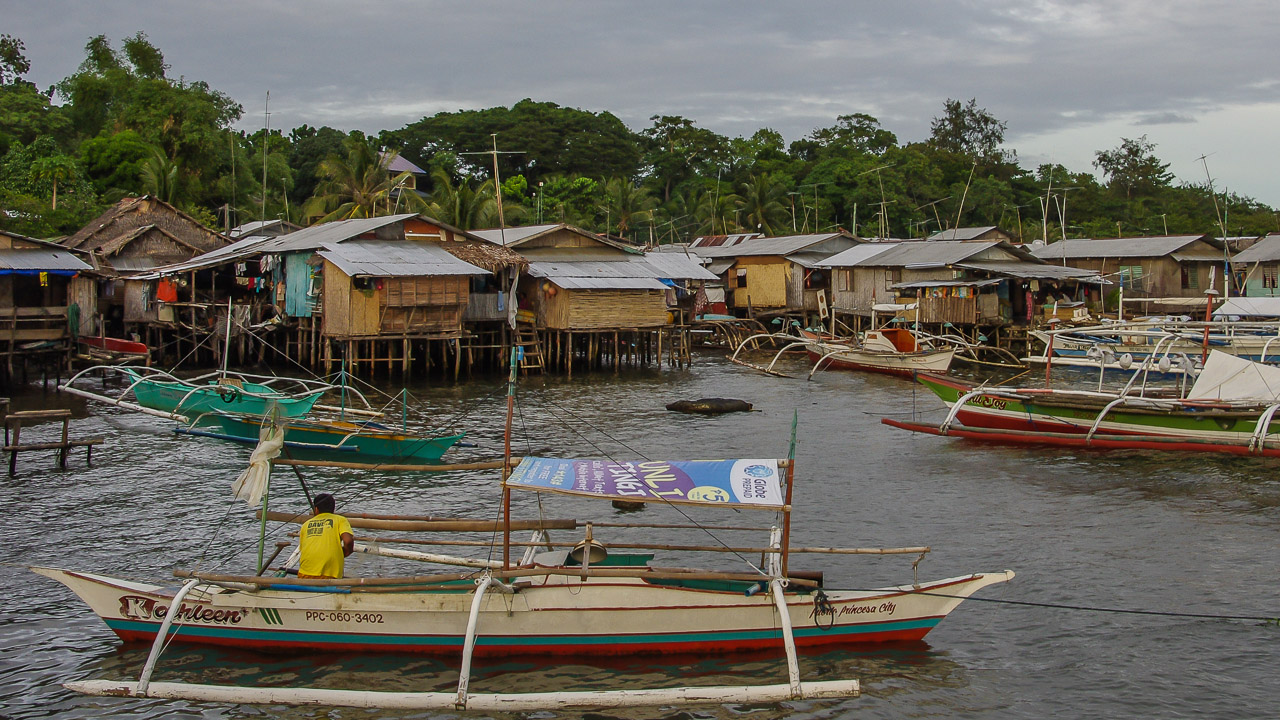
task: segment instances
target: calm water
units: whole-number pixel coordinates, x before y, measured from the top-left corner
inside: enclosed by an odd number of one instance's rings
[[[930,545],[934,550],[920,565],[921,579],[1014,568],[1019,577],[981,592],[984,599],[1219,615],[1280,616],[1280,490],[1275,461],[1140,453],[1088,453],[994,447],[904,433],[879,424],[881,416],[919,411],[938,419],[942,405],[905,381],[853,373],[825,373],[811,381],[766,377],[708,354],[690,371],[646,371],[523,383],[515,452],[676,459],[785,455],[792,411],[800,414],[794,540],[795,544],[853,546]],[[90,469],[78,450],[66,471],[57,471],[49,454],[28,454],[0,497],[9,562],[0,568],[0,717],[383,718],[443,715],[173,703],[80,697],[58,685],[72,679],[137,677],[146,649],[126,648],[69,591],[22,568],[37,563],[163,579],[177,566],[242,572],[255,562],[255,528],[249,508],[230,498],[229,485],[248,457],[248,448],[172,434],[166,421],[35,394],[15,397],[15,409],[49,405],[71,406],[79,416],[72,433],[106,435]],[[528,717],[815,718],[1028,717],[1273,717],[1280,699],[1280,628],[1253,621],[1146,616],[968,601],[921,643],[801,658],[806,679],[861,678],[863,697],[841,701],[588,713],[538,713]],[[413,657],[279,657],[174,647],[164,658],[156,677],[213,683],[284,684],[395,690],[453,690],[456,665]],[[539,666],[526,662],[478,662],[474,692],[783,682],[786,669],[779,657]],[[495,474],[411,475],[306,469],[311,487],[336,493],[347,510],[491,517],[499,513]],[[497,378],[458,386],[412,388],[441,421],[470,412],[460,423],[480,447],[455,451],[457,461],[500,454],[503,401]],[[801,556],[795,565],[825,570],[828,586],[857,588],[911,580],[910,560]],[[735,397],[755,403],[758,412],[707,418],[667,413],[666,402],[710,396]],[[549,516],[637,519],[637,515],[548,497]],[[296,508],[303,504],[296,481],[288,470],[275,474],[272,506]],[[418,570],[383,560],[356,557],[352,574]],[[707,540],[694,533],[654,536],[601,530],[602,539]],[[670,511],[649,508],[638,515],[648,521],[681,522]],[[744,524],[759,518],[698,516],[702,521]],[[32,440],[55,433],[47,426],[23,434]],[[516,498],[525,516],[535,513],[531,498]]]

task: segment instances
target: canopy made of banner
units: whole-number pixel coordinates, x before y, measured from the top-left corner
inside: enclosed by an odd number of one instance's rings
[[[635,502],[660,502],[707,506],[730,506],[777,510],[783,507],[779,461],[775,459],[737,459],[710,461],[651,461],[619,462],[591,459],[582,460],[526,457],[505,482],[509,487],[542,492],[554,492],[605,499]]]

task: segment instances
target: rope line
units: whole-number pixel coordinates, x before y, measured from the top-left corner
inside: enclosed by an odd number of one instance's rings
[[[1113,608],[1055,603],[1051,603],[955,595],[935,592],[908,590],[905,594],[945,598],[988,603],[1101,613],[1142,615],[1199,619],[1259,621],[1267,623],[1280,625],[1280,614],[1273,616],[1231,615],[1200,613],[1186,613],[1126,608]],[[854,592],[883,592],[884,588],[874,589],[853,589]]]

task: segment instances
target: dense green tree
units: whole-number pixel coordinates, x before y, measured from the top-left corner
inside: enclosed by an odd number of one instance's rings
[[[1169,185],[1174,177],[1168,171],[1169,164],[1161,162],[1154,152],[1156,146],[1144,135],[1136,139],[1122,139],[1120,146],[1109,150],[1096,152],[1093,165],[1103,171],[1111,188],[1117,192],[1122,190],[1126,199],[1136,195],[1148,195]]]
[[[508,108],[501,107],[436,114],[384,135],[383,140],[388,146],[399,149],[406,158],[425,168],[437,153],[455,154],[463,173],[485,177],[492,175],[494,135],[499,149],[499,172],[501,176],[523,175],[533,184],[553,173],[632,177],[640,164],[639,140],[620,120],[608,112],[596,113],[525,99]]]
[[[58,93],[67,99],[67,114],[78,137],[82,139],[133,129],[146,142],[156,146],[181,169],[176,191],[196,203],[219,203],[211,191],[227,160],[227,139],[231,124],[241,116],[242,108],[223,93],[213,90],[206,83],[167,79],[162,53],[149,42],[142,32],[124,40],[122,53],[114,50],[105,36],[92,37],[85,47],[86,58],[77,71],[57,85]]]
[[[79,149],[79,155],[87,176],[98,193],[110,202],[129,194],[141,192],[140,175],[142,163],[158,151],[156,147],[144,141],[136,131],[126,130],[118,133],[100,135],[82,142]]]
[[[290,131],[288,164],[293,176],[293,187],[289,197],[292,204],[299,207],[315,193],[315,189],[320,180],[319,167],[322,161],[331,155],[340,153],[346,134],[336,129],[326,126],[315,128],[305,124]]]
[[[1012,154],[1000,150],[1008,123],[999,120],[985,109],[977,106],[976,97],[965,103],[950,98],[945,101],[943,115],[932,119],[930,143],[939,149],[956,153],[987,163],[1012,161]]]
[[[728,139],[709,130],[697,127],[691,120],[677,116],[654,116],[650,119],[654,125],[642,132],[645,142],[644,158],[648,176],[654,181],[664,202],[669,200],[675,187],[696,177],[716,178],[718,171],[724,168],[730,156]]]

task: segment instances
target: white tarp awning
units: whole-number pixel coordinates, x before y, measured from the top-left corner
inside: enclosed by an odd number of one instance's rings
[[[1213,349],[1188,395],[1189,400],[1253,401],[1263,403],[1280,402],[1280,368],[1258,363]]]
[[[1230,297],[1225,300],[1222,305],[1213,311],[1213,316],[1217,318],[1226,317],[1280,317],[1280,297]]]

